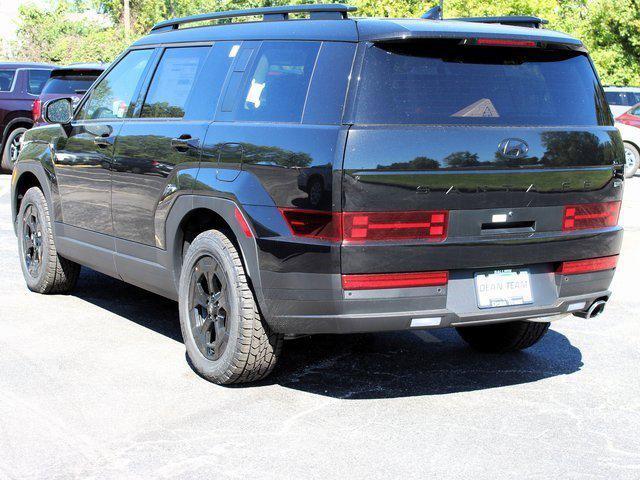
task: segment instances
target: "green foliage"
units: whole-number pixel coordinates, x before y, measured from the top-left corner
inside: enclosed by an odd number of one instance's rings
[[[65,63],[76,61],[110,61],[133,40],[149,31],[152,25],[163,19],[211,11],[312,2],[314,0],[130,0],[130,22],[132,29],[131,38],[126,39],[124,32],[124,0],[52,0],[49,9],[27,6],[20,9],[18,44],[14,50],[20,59]],[[583,40],[590,52],[604,83],[611,84],[640,84],[640,0],[491,0],[445,0],[445,17],[496,15],[536,15],[549,20],[548,28],[564,31]],[[438,0],[345,0],[358,7],[357,16],[417,17],[436,4]],[[89,9],[99,9],[113,22],[109,26],[72,17]]]
[[[98,23],[88,21],[82,16],[83,10],[78,7],[79,1],[71,2],[60,0],[55,7],[48,10],[30,4],[20,7],[19,14],[19,28],[17,32],[17,43],[13,49],[17,58],[27,61],[38,61],[54,63],[88,62],[109,62],[128,45],[120,27],[102,26]]]

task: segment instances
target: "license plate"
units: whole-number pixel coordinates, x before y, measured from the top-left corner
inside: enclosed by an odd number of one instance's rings
[[[500,270],[492,272],[483,272],[475,274],[475,280],[477,299],[479,308],[489,308],[519,305],[534,303],[531,290],[530,277],[528,270]]]

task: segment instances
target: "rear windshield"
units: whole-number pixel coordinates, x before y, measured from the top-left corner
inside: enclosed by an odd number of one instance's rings
[[[604,96],[587,56],[578,52],[519,48],[462,46],[448,42],[425,42],[388,46],[372,45],[366,52],[357,100],[355,119],[359,124],[453,124],[472,125],[607,125],[611,122]]]
[[[98,78],[99,74],[74,74],[70,75],[57,75],[50,78],[43,89],[42,94],[81,94],[87,91],[94,81]]]
[[[640,102],[640,92],[611,91],[605,93],[607,101],[609,105],[618,106],[632,106]]]

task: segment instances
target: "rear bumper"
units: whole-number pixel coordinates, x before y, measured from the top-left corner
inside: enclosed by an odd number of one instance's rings
[[[377,290],[345,291],[341,288],[341,275],[263,272],[262,284],[270,286],[264,290],[266,317],[271,327],[280,333],[299,334],[372,332],[417,328],[435,328],[500,322],[523,319],[551,320],[555,317],[586,309],[596,300],[610,297],[609,287],[615,270],[568,276],[555,275],[552,264],[536,264],[525,266],[530,272],[534,303],[515,307],[502,307],[483,309],[477,308],[473,270],[451,271],[447,287],[431,287]]]

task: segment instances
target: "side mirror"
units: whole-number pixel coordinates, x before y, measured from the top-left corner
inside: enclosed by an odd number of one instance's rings
[[[73,117],[73,108],[71,99],[65,98],[60,98],[50,102],[45,106],[44,119],[49,123],[67,124],[71,122]]]

